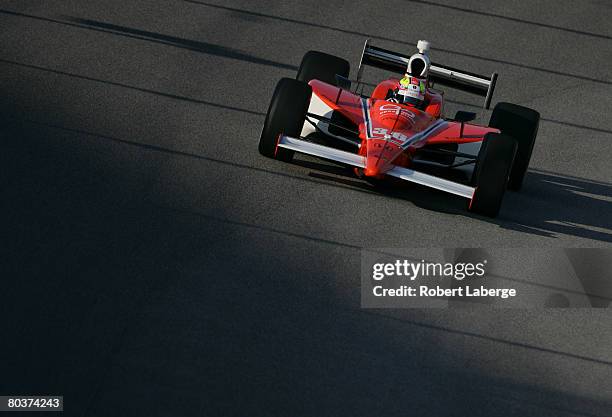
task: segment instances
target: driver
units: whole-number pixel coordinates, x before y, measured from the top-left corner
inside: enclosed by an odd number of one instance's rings
[[[427,85],[430,62],[429,58],[427,54],[430,46],[429,42],[420,39],[417,44],[417,49],[420,51],[410,57],[404,77],[399,81],[397,86],[390,96],[389,101],[395,102],[416,107],[422,110],[425,106],[425,97],[427,89]]]

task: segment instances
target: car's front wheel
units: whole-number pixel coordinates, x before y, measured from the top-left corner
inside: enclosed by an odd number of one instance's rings
[[[281,134],[294,137],[298,137],[302,130],[312,93],[311,87],[307,84],[297,80],[286,78],[282,78],[278,83],[273,94],[268,110],[259,143],[259,152],[264,156],[285,161],[290,161],[293,157],[293,151],[281,148],[277,148],[278,139]]]
[[[491,217],[496,217],[499,212],[508,182],[517,150],[517,143],[515,139],[508,135],[493,133],[488,133],[485,137],[479,152],[474,172],[474,181],[476,188],[472,199],[469,205],[469,210],[476,213]]]
[[[528,168],[536,138],[538,129],[540,116],[537,111],[521,106],[509,103],[501,102],[496,105],[492,113],[489,125],[496,128],[500,129],[502,133],[513,137],[517,142],[518,146],[517,153],[510,175],[508,184],[508,188],[512,190],[519,190],[522,185]]]

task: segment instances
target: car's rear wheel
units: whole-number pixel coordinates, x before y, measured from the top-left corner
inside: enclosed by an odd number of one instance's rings
[[[302,130],[312,93],[311,87],[306,83],[292,79],[286,78],[282,78],[277,84],[270,103],[259,143],[259,152],[265,156],[289,162],[293,157],[294,152],[283,148],[277,148],[277,144],[280,134],[294,137],[298,137]]]
[[[309,51],[304,55],[296,77],[299,80],[307,83],[314,79],[322,81],[332,85],[336,85],[336,74],[348,79],[350,70],[350,66],[349,62],[339,57],[316,51]]]
[[[502,102],[497,104],[493,110],[489,125],[498,129],[504,134],[512,136],[517,142],[518,146],[517,153],[510,175],[508,184],[508,188],[512,190],[519,190],[522,186],[531,157],[538,129],[540,116],[537,111],[524,107],[509,103]]]
[[[490,133],[485,136],[479,153],[474,172],[474,180],[476,188],[474,195],[469,206],[469,210],[476,213],[491,217],[496,217],[500,209],[502,201],[508,182],[517,149],[517,142],[513,137],[503,134]]]

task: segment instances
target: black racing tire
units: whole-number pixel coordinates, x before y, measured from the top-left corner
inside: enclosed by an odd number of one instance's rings
[[[295,137],[299,136],[303,127],[307,111],[309,107],[312,91],[311,87],[307,84],[303,82],[288,78],[282,78],[278,83],[273,94],[267,113],[258,147],[260,153],[264,156],[288,162],[292,160],[294,152],[287,149],[277,148],[277,142],[280,134]]]
[[[473,212],[490,217],[495,217],[498,215],[516,154],[518,145],[515,139],[509,135],[493,133],[488,133],[484,138],[481,148],[478,155],[474,172],[474,180],[476,188],[468,209]]]
[[[336,85],[336,74],[346,78],[349,78],[350,66],[348,61],[339,57],[316,51],[309,51],[304,55],[298,71],[296,79],[307,83],[314,79],[322,81],[332,85]]]
[[[511,136],[516,140],[518,145],[517,154],[509,177],[508,188],[512,190],[519,190],[523,183],[530,161],[538,130],[540,115],[538,112],[532,109],[509,103],[501,102],[496,105],[492,113],[489,126],[499,129],[503,134]]]

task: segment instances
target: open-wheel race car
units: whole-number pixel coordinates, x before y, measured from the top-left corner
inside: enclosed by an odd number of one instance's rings
[[[451,119],[443,116],[444,97],[441,91],[434,89],[438,84],[480,95],[485,98],[484,108],[489,109],[497,78],[496,72],[488,77],[429,62],[429,42],[420,40],[417,45],[418,53],[408,56],[373,46],[366,40],[355,81],[349,79],[350,65],[345,59],[312,50],[303,57],[296,79],[284,78],[277,84],[266,117],[259,144],[259,151],[262,155],[284,161],[292,161],[295,151],[352,166],[356,175],[376,181],[392,176],[467,198],[469,211],[492,217],[497,216],[506,189],[517,190],[521,188],[530,160],[539,124],[539,113],[531,109],[502,101],[494,107],[488,126],[471,123],[476,117],[475,113],[460,111]],[[400,74],[403,78],[389,78],[379,83],[369,96],[364,95],[362,78],[365,65]],[[457,170],[467,174],[457,181]]]

